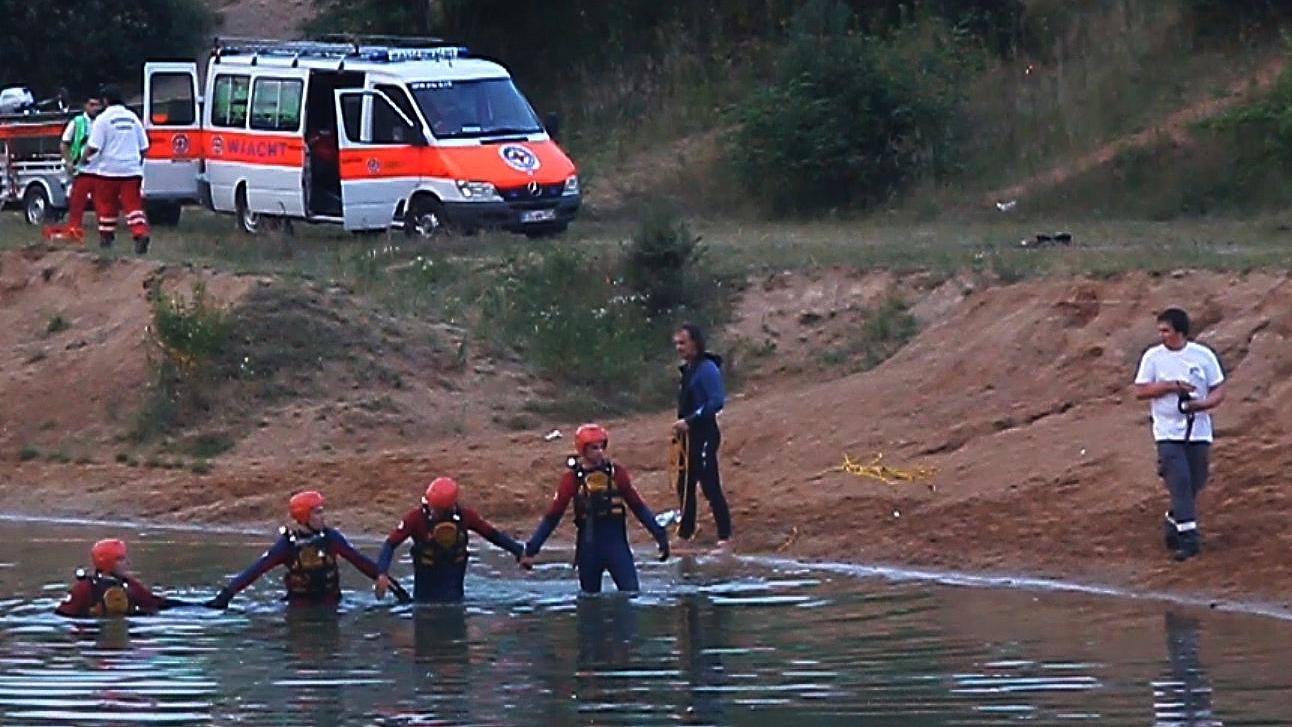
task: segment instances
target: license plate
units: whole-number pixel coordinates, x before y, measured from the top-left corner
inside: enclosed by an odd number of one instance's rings
[[[523,211],[520,216],[520,223],[529,223],[551,221],[556,218],[556,211],[552,209],[543,209],[539,210]]]

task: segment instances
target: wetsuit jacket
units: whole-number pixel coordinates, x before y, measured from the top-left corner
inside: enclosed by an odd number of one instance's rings
[[[78,571],[78,579],[65,598],[55,609],[57,614],[69,617],[86,617],[104,615],[93,612],[99,600],[95,593],[94,582],[101,574],[90,576]],[[189,604],[171,599],[157,596],[134,577],[118,578],[114,576],[107,576],[123,582],[129,601],[129,610],[127,615],[154,614],[165,609]]]
[[[720,369],[722,358],[714,354],[704,353],[695,364],[685,364],[679,367],[681,375],[677,414],[678,418],[686,420],[694,437],[698,439],[711,439],[718,431],[716,415],[725,405],[725,393]]]
[[[377,562],[377,568],[380,573],[387,573],[393,558],[395,548],[409,538],[419,545],[427,543],[431,539],[432,535],[428,527],[427,517],[423,507],[419,506],[407,512],[396,529],[392,531],[386,540]],[[463,506],[457,509],[463,526],[477,533],[496,546],[518,557],[523,553],[523,546],[508,535],[498,530],[471,508]]]
[[[231,580],[222,592],[231,597],[250,585],[267,572],[280,565],[289,565],[295,555],[296,546],[292,542],[291,534],[284,529],[278,540],[258,560]],[[331,528],[326,528],[319,533],[304,531],[297,537],[310,538],[321,534],[320,547],[325,548],[327,555],[344,558],[365,575],[375,579],[379,572],[374,562],[356,550],[340,532]],[[323,597],[325,601],[335,601],[336,594]]]
[[[575,472],[568,469],[562,476],[553,500],[537,528],[526,545],[527,555],[536,555],[559,523],[571,501],[577,493],[578,481]],[[653,535],[658,542],[667,538],[666,531],[656,522],[653,514],[632,485],[627,469],[617,464],[613,466],[614,476],[614,485],[623,501],[647,530]]]

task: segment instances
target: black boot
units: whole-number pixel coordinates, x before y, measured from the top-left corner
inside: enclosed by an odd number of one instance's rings
[[[134,252],[141,255],[147,253],[150,243],[150,238],[146,235],[141,236],[136,236],[134,239]]]
[[[1179,545],[1177,526],[1172,514],[1166,513],[1163,525],[1163,532],[1165,548],[1169,551],[1174,551],[1178,549]]]
[[[111,234],[100,234],[100,248],[105,249],[111,248],[115,240],[115,236]]]
[[[1200,542],[1200,533],[1195,529],[1178,533],[1178,544],[1173,554],[1174,561],[1184,561],[1199,554],[1201,549]]]

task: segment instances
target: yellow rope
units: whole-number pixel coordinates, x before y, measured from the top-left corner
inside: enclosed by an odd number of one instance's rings
[[[876,454],[868,464],[855,461],[845,452],[843,456],[843,463],[836,469],[858,477],[874,479],[890,485],[911,482],[915,482],[930,479],[936,475],[937,471],[935,467],[918,465],[907,468],[894,468],[882,464],[883,453]]]

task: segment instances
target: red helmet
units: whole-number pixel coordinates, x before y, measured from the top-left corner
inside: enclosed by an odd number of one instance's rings
[[[422,502],[436,510],[448,510],[455,506],[458,500],[459,486],[451,477],[438,477],[431,482],[425,492]]]
[[[91,559],[96,570],[107,573],[112,571],[127,554],[126,544],[121,539],[105,539],[97,542],[91,547]]]
[[[608,442],[608,432],[600,425],[592,423],[582,425],[576,430],[575,439],[576,449],[579,454],[582,454],[584,449],[590,444],[599,443],[604,447]]]
[[[312,510],[325,504],[325,498],[320,492],[310,490],[298,493],[292,496],[289,501],[289,514],[293,519],[302,524],[307,524]]]

